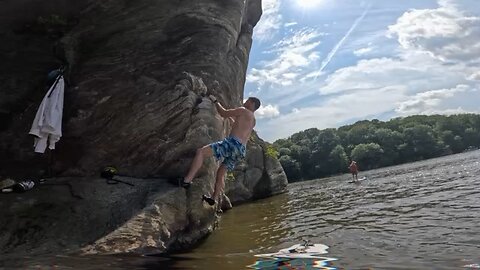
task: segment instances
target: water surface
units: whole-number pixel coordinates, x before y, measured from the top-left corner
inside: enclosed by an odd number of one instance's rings
[[[252,203],[238,206],[223,215],[218,229],[198,247],[190,252],[176,255],[172,258],[112,257],[89,257],[77,258],[58,256],[46,259],[32,258],[25,260],[22,268],[41,269],[48,264],[54,269],[209,269],[214,270],[247,269],[480,269],[480,151],[365,172],[359,175],[369,177],[365,182],[352,184],[348,175],[290,184],[288,193]],[[313,243],[320,243],[329,246],[329,252],[324,260],[308,261],[297,260],[288,262],[268,261],[257,258],[255,254],[275,252],[308,239]]]
[[[274,252],[301,242],[305,239],[330,246],[328,257],[338,259],[329,266],[344,269],[480,269],[480,180],[480,151],[467,153],[366,172],[360,175],[369,177],[367,181],[356,184],[348,183],[350,179],[348,175],[290,184],[287,194],[236,207],[223,215],[220,227],[204,244],[186,256],[194,260],[179,262],[176,266],[195,269],[245,269],[256,261],[253,254]]]

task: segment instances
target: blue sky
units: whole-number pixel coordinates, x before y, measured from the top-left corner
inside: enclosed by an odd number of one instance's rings
[[[337,127],[364,119],[374,119],[387,120],[394,117],[416,114],[451,114],[467,112],[480,113],[480,6],[477,0],[405,0],[399,1],[371,0],[263,0],[264,13],[254,32],[254,41],[250,57],[244,96],[258,96],[264,104],[257,113],[257,131],[261,137],[269,141],[288,137],[294,133],[312,127],[322,128]]]

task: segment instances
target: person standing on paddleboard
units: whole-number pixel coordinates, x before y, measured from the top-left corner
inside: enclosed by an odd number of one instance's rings
[[[188,173],[181,182],[181,186],[187,189],[189,188],[196,174],[201,167],[205,158],[213,156],[218,160],[222,160],[222,163],[218,169],[216,175],[216,180],[214,190],[212,196],[203,195],[202,199],[212,206],[218,201],[218,197],[224,188],[224,180],[226,172],[233,170],[237,162],[244,158],[246,154],[246,145],[253,129],[256,123],[254,112],[259,108],[261,104],[259,99],[255,97],[249,97],[244,103],[242,107],[238,107],[234,109],[225,109],[212,94],[209,97],[216,106],[218,112],[223,118],[228,118],[233,122],[233,126],[229,136],[223,140],[198,148]]]
[[[352,180],[354,181],[358,181],[358,168],[357,163],[353,160],[352,160],[349,166],[349,169],[352,175]]]

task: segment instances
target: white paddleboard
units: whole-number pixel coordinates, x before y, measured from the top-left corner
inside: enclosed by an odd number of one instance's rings
[[[297,244],[288,248],[282,249],[278,252],[274,253],[261,254],[255,255],[256,257],[269,258],[279,258],[300,259],[315,259],[324,258],[319,255],[327,254],[328,246],[321,244],[313,244],[305,246],[301,244]]]
[[[358,182],[367,180],[367,177],[361,177],[363,178],[359,178],[358,181],[354,181],[352,180],[347,183],[358,183]]]

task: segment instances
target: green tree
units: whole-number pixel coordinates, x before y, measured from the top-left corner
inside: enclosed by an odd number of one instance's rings
[[[373,126],[372,126],[367,123],[364,122],[360,124],[355,124],[349,131],[346,136],[347,144],[354,145],[360,144],[363,143],[373,142],[373,138],[374,130]]]
[[[352,151],[351,158],[356,161],[363,170],[368,169],[378,168],[380,166],[380,162],[384,155],[384,151],[378,144],[374,143],[370,143],[366,144],[360,144],[355,147]]]
[[[327,175],[332,173],[330,166],[327,161],[332,150],[340,143],[340,139],[336,134],[336,129],[326,129],[319,132],[317,136],[316,135],[312,141],[312,151],[310,160],[314,166],[313,177],[319,177]]]
[[[290,148],[292,145],[292,141],[288,139],[280,139],[276,141],[275,140],[274,144],[277,149],[286,148]]]
[[[458,135],[454,135],[454,133],[450,130],[446,130],[441,133],[440,137],[441,141],[445,144],[445,147],[449,150],[451,150],[451,153],[458,153],[462,152],[465,148],[464,146],[463,139]]]
[[[328,158],[329,174],[334,174],[347,171],[348,162],[348,158],[342,145],[336,145],[330,153]]]
[[[413,153],[414,156],[408,156],[406,157],[408,161],[420,160],[433,157],[439,155],[439,146],[436,139],[435,139],[432,127],[425,125],[421,124],[408,128],[406,128],[403,132],[409,153]]]
[[[293,145],[289,148],[291,152],[291,157],[296,160],[300,160],[300,158],[303,154],[302,151],[303,151],[302,147],[296,144],[291,144]]]
[[[288,148],[280,148],[278,151],[280,156],[284,156],[286,155],[290,156],[292,151]]]
[[[380,145],[384,152],[384,159],[383,157],[380,163],[380,166],[388,166],[397,163],[399,160],[398,146],[403,144],[404,139],[402,133],[386,128],[380,128],[375,131],[374,136],[374,142]]]
[[[302,178],[301,177],[300,167],[299,163],[287,155],[284,155],[279,158],[280,163],[286,174],[289,181],[296,181]]]
[[[464,144],[466,148],[473,147],[479,147],[480,145],[480,131],[477,129],[470,127],[465,130],[464,140]]]
[[[295,179],[311,179],[325,176],[343,171],[345,156],[351,156],[358,161],[360,166],[364,169],[403,163],[449,154],[480,147],[480,115],[472,114],[462,114],[449,116],[437,115],[426,116],[420,115],[395,118],[385,122],[374,119],[370,121],[366,120],[343,126],[336,129],[329,129],[321,130],[314,128],[299,132],[286,139],[277,140],[274,144],[283,161],[282,165],[287,168],[289,177],[295,177]]]
[[[303,141],[305,145],[303,145],[296,147],[292,149],[292,156],[295,160],[299,162],[300,169],[302,172],[302,177],[310,179],[315,177],[313,173],[314,169],[314,164],[311,159],[311,150],[310,146],[304,146],[306,145],[310,145],[306,142],[310,140],[303,140],[301,141]]]

